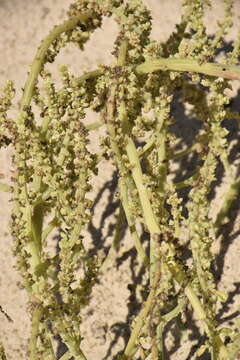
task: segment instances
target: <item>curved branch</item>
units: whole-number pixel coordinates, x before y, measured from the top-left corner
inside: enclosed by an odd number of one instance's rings
[[[23,96],[21,102],[21,110],[24,110],[24,107],[29,106],[30,104],[33,93],[37,80],[39,74],[44,63],[46,53],[53,41],[57,39],[60,34],[71,30],[75,28],[79,23],[84,22],[90,18],[90,14],[81,14],[72,18],[57,26],[55,26],[48,36],[44,39],[38,49],[34,59],[31,65],[27,80],[24,89]]]
[[[192,59],[166,58],[160,58],[155,60],[145,62],[135,67],[135,72],[139,74],[145,74],[150,73],[161,70],[164,71],[170,71],[193,72],[218,77],[220,77],[233,80],[233,79],[240,80],[240,66],[233,65],[229,65],[213,63],[205,63],[201,64],[196,60]]]

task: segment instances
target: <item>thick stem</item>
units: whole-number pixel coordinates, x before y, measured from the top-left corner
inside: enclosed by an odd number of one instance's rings
[[[160,229],[156,217],[153,212],[149,198],[149,195],[146,187],[143,182],[143,175],[136,147],[133,141],[130,137],[127,137],[126,151],[130,162],[132,175],[138,191],[141,204],[143,212],[145,222],[151,234],[160,234]]]
[[[157,268],[157,263],[155,251],[156,245],[156,235],[160,235],[160,228],[157,221],[156,217],[152,209],[151,203],[150,203],[148,191],[146,187],[143,182],[143,175],[138,155],[137,150],[133,141],[130,137],[127,137],[127,141],[126,150],[131,167],[132,176],[138,191],[140,201],[143,213],[145,223],[150,233],[150,284],[153,284],[154,274]]]
[[[145,74],[150,73],[161,70],[164,71],[171,71],[190,72],[201,73],[207,75],[229,79],[233,80],[234,79],[240,80],[240,67],[232,65],[224,65],[213,63],[207,63],[199,64],[198,60],[189,59],[167,58],[162,58],[154,60],[145,62],[135,67],[135,72],[139,74]]]

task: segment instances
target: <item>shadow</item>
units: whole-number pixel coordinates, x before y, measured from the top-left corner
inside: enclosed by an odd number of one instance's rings
[[[63,341],[61,336],[58,334],[53,336],[54,340],[57,342],[56,353],[56,358],[57,360],[61,358],[68,350],[68,348]],[[60,247],[59,247],[61,236],[61,231],[59,231],[59,232],[55,237],[54,235],[53,239],[56,243],[56,253],[57,255],[60,251]],[[54,295],[55,295],[56,303],[61,306],[63,302],[62,303],[62,298],[58,290],[57,290]],[[55,269],[57,275],[60,271],[60,263],[58,262],[57,261]],[[50,328],[52,328],[52,324],[50,324]],[[69,360],[73,360],[73,357],[69,359]]]
[[[64,354],[68,352],[68,348],[67,347],[64,343],[59,335],[55,336],[54,338],[57,342],[57,349],[56,356],[57,360],[61,359],[61,358]],[[72,357],[70,358],[68,359],[70,360],[74,360],[74,358]]]
[[[235,282],[233,284],[235,288],[234,290],[229,292],[227,302],[223,303],[222,307],[218,313],[216,320],[217,320],[219,324],[221,324],[228,321],[229,322],[234,319],[235,319],[240,315],[240,311],[236,311],[230,315],[228,315],[224,317],[222,316],[226,313],[231,309],[231,306],[229,305],[233,304],[235,296],[240,294],[240,282]]]
[[[149,283],[144,284],[139,297],[137,293],[138,287],[142,284],[145,272],[144,267],[137,266],[137,254],[135,248],[131,248],[116,259],[115,265],[116,271],[125,262],[130,260],[131,283],[126,285],[130,293],[127,305],[128,310],[126,321],[113,323],[110,329],[113,333],[113,337],[102,360],[116,359],[122,354],[121,350],[113,359],[111,355],[114,347],[121,337],[127,345],[131,330],[131,323],[141,309],[141,304],[147,299]],[[90,255],[96,255],[100,249],[104,251],[105,255],[109,252],[109,246],[106,241],[113,236],[115,224],[108,223],[109,218],[113,216],[119,208],[120,202],[115,196],[118,180],[118,174],[115,170],[110,180],[106,182],[98,192],[93,203],[93,217],[88,226],[88,231],[91,237],[91,244]],[[165,326],[164,338],[171,334],[173,341],[172,346],[167,349],[165,344],[165,359],[170,360],[181,346],[181,334],[186,328],[190,331],[188,339],[193,345],[189,351],[181,360],[190,360],[196,357],[196,351],[206,342],[206,337],[201,334],[189,310],[185,311],[186,318],[184,322],[179,315]],[[190,112],[186,114],[186,109],[183,104],[182,89],[178,89],[174,97],[170,116],[178,120],[171,126],[170,130],[179,140],[178,151],[184,146],[192,146],[204,123]],[[236,201],[230,210],[228,222],[220,227],[217,233],[220,244],[220,250],[212,266],[212,272],[217,283],[221,281],[224,269],[226,255],[235,239],[240,235],[240,231],[233,233],[236,216],[240,209],[240,204]],[[190,177],[202,163],[202,161],[196,151],[190,155],[186,155],[174,162],[179,166],[174,175],[174,182],[181,182]],[[227,117],[222,124],[228,131],[227,141],[234,144],[230,150],[229,160],[232,164],[239,158],[240,140],[238,135],[239,129],[237,121]],[[240,283],[234,283],[235,289],[230,292],[227,300],[220,309],[216,317],[218,324],[231,321],[239,315],[238,311],[226,316],[240,290]],[[212,184],[208,197],[210,202],[216,195],[216,188],[221,185],[225,170],[219,160],[216,172],[216,179]],[[178,190],[178,196],[183,199],[183,210],[182,215],[187,219],[188,213],[187,204],[191,187],[189,186]],[[99,211],[99,204],[106,191],[108,192],[106,208],[102,209],[98,226],[94,225],[94,214]],[[188,243],[178,249],[181,255],[181,259],[184,263],[191,258],[191,250]],[[240,107],[240,89],[237,95],[225,108],[238,111]],[[204,89],[199,86],[199,100],[203,106],[207,107]],[[65,345],[58,338],[58,358],[63,355],[66,350]],[[126,218],[121,225],[121,237],[124,238],[127,230]],[[209,352],[205,352],[196,358],[200,360],[211,360]],[[232,43],[225,43],[218,53],[231,49]],[[149,242],[149,236],[143,231],[141,238],[142,243]],[[176,300],[171,303],[172,309],[176,304]]]
[[[115,214],[119,207],[120,203],[118,199],[116,200],[115,192],[116,192],[118,178],[116,170],[112,175],[109,181],[106,182],[99,190],[94,200],[92,208],[92,213],[93,215],[88,225],[87,229],[90,235],[91,243],[91,247],[89,251],[89,255],[96,255],[100,249],[104,251],[106,257],[109,249],[109,245],[106,245],[106,240],[113,237],[114,229],[115,224],[107,223],[110,218]],[[57,359],[59,359],[67,352],[67,348],[60,336],[54,337],[57,342]],[[118,338],[123,336],[123,328],[129,327],[123,323],[121,324],[113,324],[113,328],[116,335],[115,337],[116,339],[110,347],[109,351],[111,354],[111,349],[118,340]],[[121,238],[123,239],[125,235],[127,228],[126,220],[125,219],[121,225]],[[105,208],[102,208],[99,204],[103,196],[105,196],[105,192],[109,193],[107,197],[107,204]],[[60,249],[59,248],[60,234],[53,239],[56,241],[56,253],[58,253]],[[100,216],[99,225],[97,226],[94,225],[95,215],[99,215],[100,211]],[[56,299],[59,304],[61,304],[62,300],[60,295],[56,293]],[[59,263],[56,268],[56,273],[58,273],[60,269]],[[105,229],[107,224],[107,231],[102,231]],[[131,256],[135,257],[135,254],[133,250],[134,255]]]
[[[106,246],[106,239],[113,235],[114,225],[109,224],[105,235],[103,233],[103,229],[105,228],[107,220],[113,215],[114,215],[119,207],[120,203],[118,199],[116,201],[115,197],[116,189],[117,189],[118,177],[116,170],[112,176],[110,180],[106,182],[98,192],[94,200],[92,210],[93,215],[90,221],[87,229],[90,234],[92,242],[92,247],[90,253],[93,255],[97,254],[99,249],[104,250],[106,256],[107,251],[109,250],[109,246]],[[100,201],[104,195],[105,191],[109,192],[107,199],[107,206],[103,209],[99,209],[98,206]],[[100,216],[99,226],[94,226],[94,214],[99,213],[97,212],[101,212],[101,218]],[[126,219],[121,227],[121,233],[123,239],[127,228]]]
[[[135,247],[134,247],[129,250],[123,253],[122,256],[117,259],[116,264],[117,269],[126,261],[130,258],[131,283],[127,287],[130,292],[127,305],[128,313],[126,319],[124,323],[116,323],[112,325],[111,329],[114,333],[114,337],[109,346],[105,356],[102,360],[107,360],[111,354],[112,350],[114,346],[118,341],[120,336],[122,337],[126,346],[130,336],[131,332],[131,326],[132,322],[135,318],[141,309],[142,303],[147,300],[148,293],[147,289],[150,283],[143,284],[143,277],[146,271],[144,266],[137,267],[137,253]],[[149,244],[149,235],[143,231],[140,239],[142,244],[147,241],[147,244]],[[140,284],[143,285],[143,289],[141,289],[140,294],[140,300],[137,296],[137,289]],[[122,351],[120,351],[114,359],[121,355]],[[149,252],[149,246],[146,251]]]
[[[220,226],[217,230],[217,237],[220,244],[220,249],[212,265],[212,270],[216,283],[220,283],[224,270],[226,255],[229,251],[232,244],[240,236],[240,231],[234,231],[234,227],[237,215],[240,209],[239,197],[231,206],[228,216],[227,223]],[[197,119],[185,115],[184,107],[181,103],[181,95],[177,94],[174,100],[173,112],[173,116],[178,115],[178,123],[172,126],[172,132],[182,140],[180,144],[184,144],[191,145],[194,141],[196,134],[201,129],[202,123],[197,121],[194,126],[188,125]],[[239,160],[240,139],[239,138],[239,127],[238,123],[235,119],[225,118],[221,125],[228,130],[227,142],[233,144],[229,154],[229,161],[231,164]],[[229,326],[233,325],[232,320],[236,319],[240,313],[239,311],[235,311],[229,315],[223,316],[230,311],[232,305],[240,293],[240,282],[234,282],[235,289],[229,293],[227,301],[223,303],[216,317],[218,325],[228,322]],[[179,169],[176,171],[174,181],[176,182],[183,181],[191,175],[200,163],[196,152],[192,157],[186,156],[178,161]],[[196,353],[200,346],[206,341],[206,337],[200,334],[199,330],[189,314],[187,314],[186,327],[192,332],[189,336],[189,341],[195,343],[191,348],[187,356],[181,359],[191,360],[196,357]],[[171,349],[166,351],[164,359],[169,360],[180,347],[180,337],[181,329],[179,329],[179,317],[168,323],[164,331],[164,335],[171,333],[174,340]],[[216,179],[212,184],[208,197],[209,201],[213,200],[216,195],[216,188],[221,185],[224,174],[224,169],[219,160],[216,171]],[[183,215],[186,219],[188,211],[185,206],[188,200],[190,187],[186,187],[178,191],[178,195],[183,199]],[[240,89],[237,94],[225,108],[239,113],[240,101]],[[191,252],[187,243],[185,248],[181,250],[184,262],[191,257]],[[198,360],[211,360],[211,355],[206,350],[201,356],[197,356]],[[230,49],[232,45],[230,43],[225,45],[224,49]],[[238,168],[237,177],[240,175],[240,168]],[[228,337],[224,342],[228,344]]]

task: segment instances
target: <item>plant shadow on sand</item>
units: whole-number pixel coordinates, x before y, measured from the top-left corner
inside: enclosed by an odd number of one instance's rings
[[[135,248],[132,247],[115,259],[112,271],[121,271],[120,266],[126,261],[130,261],[130,266],[131,282],[125,285],[130,292],[127,305],[128,309],[127,317],[121,322],[111,324],[111,330],[114,335],[107,349],[105,356],[101,360],[115,359],[117,355],[113,359],[112,351],[117,342],[122,338],[126,346],[130,333],[130,326],[133,319],[138,313],[141,308],[141,304],[146,300],[147,294],[147,288],[141,290],[141,300],[137,294],[137,289],[141,283],[146,271],[143,266],[136,266],[137,262],[137,254]],[[174,339],[170,348],[165,346],[165,360],[169,360],[173,358],[181,360],[189,360],[196,358],[203,360],[211,360],[210,354],[206,352],[199,356],[196,353],[200,346],[205,342],[206,338],[200,333],[198,328],[195,323],[189,310],[186,310],[186,316],[184,324],[180,315],[166,325],[164,332],[166,338],[169,334]],[[117,189],[118,175],[116,170],[110,179],[98,190],[93,205],[93,214],[97,211],[97,207],[106,190],[108,190],[107,206],[102,210],[99,225],[95,226],[91,220],[87,228],[92,240],[92,247],[90,251],[92,255],[97,254],[100,250],[107,254],[109,247],[106,243],[108,238],[113,236],[114,228],[115,225],[111,223],[107,225],[107,231],[103,232],[103,229],[110,218],[112,218],[119,208],[120,202],[115,196]],[[240,235],[240,231],[234,231],[234,226],[237,215],[240,209],[240,204],[236,201],[231,208],[227,223],[221,226],[217,232],[220,249],[212,265],[212,270],[216,283],[219,283],[223,275],[226,255],[230,250],[231,246],[236,239]],[[180,96],[176,92],[172,107],[172,115],[177,121],[172,127],[172,131],[177,137],[181,139],[181,145],[192,145],[196,136],[202,125],[201,121],[192,116],[186,115],[185,107],[181,102]],[[216,319],[220,325],[227,322],[231,325],[231,321],[239,315],[239,311],[235,311],[231,314],[225,315],[228,313],[240,292],[240,282],[233,282],[234,289],[229,292],[227,301],[223,303],[218,312]],[[240,142],[238,125],[236,120],[230,119],[225,119],[223,125],[229,132],[227,139],[229,143],[234,141],[234,145],[231,150],[230,155],[230,164],[234,163],[239,157]],[[182,181],[191,175],[199,164],[196,152],[193,156],[185,156],[178,160],[178,170],[176,170],[174,181]],[[214,199],[216,195],[216,188],[221,185],[224,174],[223,167],[219,161],[216,175],[216,179],[212,185],[209,197],[210,201]],[[181,358],[173,356],[181,347],[181,332],[186,329],[189,329],[188,340],[191,345]],[[188,200],[190,186],[179,190],[179,196],[183,198],[183,214],[187,218],[187,210],[185,206]],[[240,104],[240,89],[228,106],[232,111],[238,111]],[[191,258],[191,253],[188,242],[185,247],[181,249],[184,262]],[[59,359],[66,351],[66,347],[58,337],[58,348],[57,355]],[[127,229],[127,223],[125,218],[121,225],[121,233],[122,239],[126,235]],[[143,231],[141,237],[141,242],[147,244],[150,236]],[[177,303],[177,299],[170,299],[167,311],[170,311]],[[232,43],[225,43],[222,50],[228,49]],[[240,167],[237,174],[240,175]],[[226,338],[225,343],[229,340]]]

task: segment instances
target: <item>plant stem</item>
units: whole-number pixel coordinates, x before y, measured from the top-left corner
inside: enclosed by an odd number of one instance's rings
[[[149,195],[147,190],[143,183],[143,175],[137,151],[135,145],[133,141],[130,137],[127,137],[126,151],[130,162],[132,175],[138,191],[141,204],[143,212],[145,222],[151,234],[160,234],[160,229],[156,217],[153,212],[149,198]]]
[[[56,357],[54,352],[53,341],[53,334],[52,336],[51,331],[48,326],[47,322],[44,323],[44,328],[46,332],[46,337],[48,344],[48,356],[46,360],[56,360]]]
[[[200,176],[199,167],[197,167],[197,168],[192,175],[183,181],[175,183],[174,184],[174,185],[176,189],[180,189],[191,185],[194,182],[192,181],[197,181],[197,180]]]
[[[134,325],[132,332],[131,330],[131,335],[127,345],[125,349],[124,354],[126,357],[126,359],[131,359],[132,354],[134,350],[134,347],[145,320],[151,308],[154,301],[156,289],[158,283],[160,279],[160,271],[155,271],[154,276],[153,285],[151,289],[147,299],[143,306],[143,307],[136,319]]]
[[[102,122],[98,121],[94,122],[93,122],[89,124],[85,125],[85,126],[88,131],[95,130],[103,126],[104,124]]]
[[[62,357],[58,360],[69,360],[73,357],[72,356],[69,352],[68,350],[63,356],[60,356]]]
[[[143,213],[145,223],[150,233],[150,284],[153,284],[154,273],[156,270],[157,265],[156,264],[155,248],[156,236],[160,234],[160,228],[157,221],[155,214],[153,212],[151,204],[149,199],[149,195],[147,189],[144,185],[143,180],[143,176],[137,150],[133,141],[130,137],[127,137],[127,141],[126,150],[131,167],[132,176],[138,191],[140,201]]]
[[[219,212],[218,211],[217,217],[214,224],[215,227],[218,228],[221,226],[225,218],[228,216],[230,208],[231,208],[233,204],[237,199],[239,195],[240,191],[240,181],[234,181],[230,186],[227,192],[225,192],[222,206]]]
[[[190,146],[190,147],[183,150],[179,151],[175,153],[172,150],[168,158],[171,160],[176,160],[194,151],[202,150],[201,149],[202,144],[198,142],[197,142]]]
[[[37,343],[39,328],[39,324],[41,317],[43,313],[43,309],[41,306],[37,306],[34,311],[33,313],[32,320],[32,325],[30,341],[29,345],[30,353],[30,360],[37,360],[38,358],[36,353],[37,347]]]
[[[110,136],[110,141],[111,147],[115,155],[118,166],[121,173],[127,172],[122,161],[122,157],[121,152],[116,141],[115,140],[116,136],[115,127],[113,123],[114,119],[115,96],[117,87],[114,83],[109,91],[109,95],[106,112],[106,124],[108,132]],[[126,183],[127,188],[125,190],[125,184],[124,186],[120,179],[120,186],[121,196],[125,199],[122,204],[125,212],[129,227],[131,226],[130,231],[131,235],[133,235],[133,239],[139,256],[145,263],[147,258],[147,257],[137,234],[137,233],[132,225],[134,225],[133,220],[130,215],[128,209],[128,202],[125,198],[125,191],[132,188],[130,179],[127,175],[124,179]]]
[[[126,59],[128,47],[128,42],[127,40],[123,40],[120,46],[119,51],[117,62],[118,65],[120,66],[124,66],[126,62]]]
[[[9,184],[0,183],[0,190],[6,192],[11,192],[12,190],[11,186],[7,185]]]
[[[135,67],[135,72],[139,74],[145,74],[150,73],[161,70],[164,71],[171,71],[192,72],[201,73],[207,75],[229,79],[233,80],[234,79],[240,80],[240,66],[220,64],[214,63],[205,63],[201,64],[196,60],[191,59],[165,58],[160,58],[155,60],[145,62]]]
[[[148,267],[149,265],[149,260],[144,249],[143,248],[140,240],[139,237],[133,217],[129,207],[128,196],[127,191],[127,187],[123,179],[120,179],[120,185],[119,183],[120,191],[120,195],[122,203],[122,205],[124,209],[128,224],[130,233],[132,238],[139,257],[142,261],[145,266]]]
[[[53,41],[59,37],[61,33],[74,29],[79,22],[84,22],[89,19],[90,15],[88,14],[81,14],[75,17],[74,17],[55,27],[43,41],[38,49],[30,69],[24,88],[24,90],[20,105],[20,117],[17,119],[18,125],[24,125],[24,121],[25,115],[28,111],[40,71],[41,71],[45,61],[45,57],[48,50]],[[42,205],[32,206],[29,201],[28,196],[27,182],[25,179],[25,184],[23,188],[24,197],[27,203],[26,210],[28,222],[28,231],[30,239],[26,247],[31,255],[30,261],[32,274],[34,278],[36,268],[41,262],[40,254],[41,246],[43,215],[43,211],[41,211]],[[33,180],[33,184],[38,184],[39,190],[40,192],[41,184],[41,177],[35,174]],[[26,175],[26,160],[16,160],[16,162],[20,165],[21,163],[24,170],[24,178]],[[24,128],[20,130],[23,132]]]
[[[121,152],[118,145],[116,141],[116,132],[114,123],[115,109],[115,97],[117,89],[117,84],[114,82],[109,90],[109,95],[106,110],[105,120],[108,132],[110,136],[110,141],[111,147],[115,155],[118,166],[121,174],[126,173],[125,167],[122,161],[122,157]],[[120,178],[120,191],[122,199],[122,203],[128,223],[131,234],[137,251],[140,258],[144,264],[148,264],[148,259],[143,248],[136,230],[134,220],[129,209],[127,194],[128,190],[132,188],[132,184],[129,176],[125,176],[123,182]],[[126,54],[127,48],[127,42],[123,41],[120,47],[119,51],[119,55],[118,64],[123,65]],[[124,103],[121,104],[124,106]]]
[[[72,85],[75,86],[73,87],[82,85],[83,82],[90,79],[96,78],[104,74],[103,70],[99,69],[98,70],[94,70],[89,72],[86,72],[81,76],[80,77],[73,80]]]
[[[57,216],[55,215],[53,219],[49,222],[45,229],[43,230],[41,240],[42,244],[44,242],[52,230],[53,230],[59,225],[59,221]]]
[[[74,336],[69,335],[65,325],[63,319],[59,319],[58,324],[57,322],[57,327],[59,331],[59,333],[63,340],[66,344],[69,350],[68,350],[71,355],[77,360],[87,360],[87,359],[80,347],[79,341],[74,338]]]
[[[178,316],[183,310],[183,309],[186,304],[186,299],[179,301],[179,302],[174,309],[167,313],[168,314],[162,315],[162,320],[166,323],[167,323]]]
[[[34,59],[30,68],[30,71],[25,85],[20,107],[23,112],[25,106],[29,106],[34,92],[35,84],[36,86],[38,76],[44,64],[45,58],[46,53],[53,41],[57,39],[62,33],[69,31],[73,29],[81,22],[86,22],[89,18],[91,14],[81,14],[74,17],[57,26],[55,26],[48,36],[44,39],[38,49]]]
[[[202,321],[204,326],[204,330],[206,334],[212,341],[214,352],[220,355],[216,360],[229,360],[228,354],[229,355],[226,347],[222,341],[219,335],[215,331],[208,318],[203,306],[190,283],[185,286],[184,292],[190,303],[196,315],[197,319]],[[186,283],[185,275],[183,270],[180,264],[176,264],[173,266],[167,266],[171,272],[174,279],[178,282],[181,287],[185,281]]]

